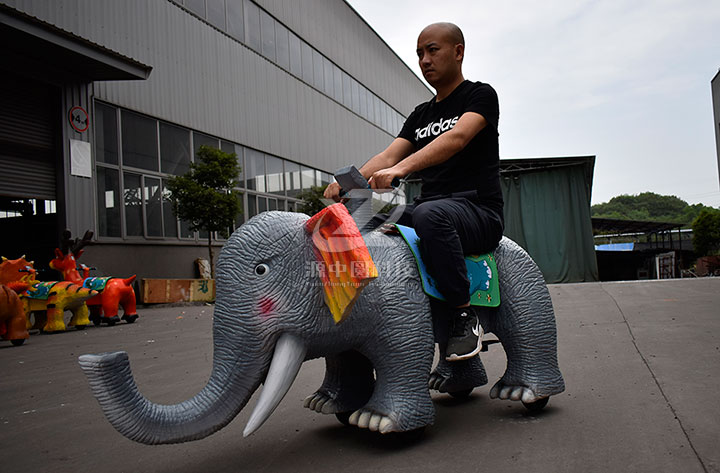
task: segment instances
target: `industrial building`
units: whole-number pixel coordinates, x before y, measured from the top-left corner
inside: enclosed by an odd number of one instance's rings
[[[65,228],[78,238],[91,229],[95,235],[80,262],[96,268],[95,275],[147,278],[195,278],[195,259],[207,258],[206,235],[191,230],[174,216],[165,188],[168,177],[185,173],[203,143],[236,154],[242,170],[239,180],[243,211],[236,224],[266,210],[297,210],[299,192],[330,181],[332,172],[351,163],[360,164],[392,142],[407,115],[417,104],[430,99],[434,94],[344,0],[125,0],[59,0],[51,2],[0,0],[0,33],[4,46],[0,93],[0,224],[3,240],[0,255],[33,259],[41,280],[59,277],[47,266]],[[598,280],[589,213],[594,156],[501,160],[507,234],[533,255],[549,283]],[[410,184],[404,189],[410,198],[419,190]]]
[[[713,127],[716,140],[716,153],[718,165],[718,177],[720,183],[720,69],[711,81],[711,89],[714,123]]]
[[[100,274],[122,276],[137,274],[139,278],[194,278],[194,259],[206,256],[205,237],[174,217],[165,189],[166,178],[186,172],[199,146],[205,144],[236,153],[242,169],[240,184],[243,212],[237,224],[266,209],[295,210],[299,191],[329,182],[333,171],[350,163],[362,163],[389,144],[414,106],[434,95],[347,3],[339,0],[128,0],[61,0],[49,2],[3,0],[0,4],[0,33],[3,45],[0,86],[0,229],[4,240],[0,253],[12,259],[24,254],[41,270],[45,269],[65,227],[76,237],[92,229],[95,244],[87,248],[83,260]]]

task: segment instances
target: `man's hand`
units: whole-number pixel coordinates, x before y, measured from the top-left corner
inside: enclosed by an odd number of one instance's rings
[[[393,179],[398,178],[398,179],[404,177],[405,173],[397,169],[395,166],[388,168],[379,170],[375,172],[369,180],[369,183],[372,189],[378,191],[386,191],[392,188],[392,183]]]
[[[325,198],[335,200],[333,201],[338,202],[341,200],[340,193],[341,189],[340,185],[336,182],[331,182],[327,187],[323,194]]]

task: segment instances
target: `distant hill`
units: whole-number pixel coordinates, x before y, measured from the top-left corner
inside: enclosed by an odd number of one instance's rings
[[[607,218],[627,220],[671,222],[682,224],[689,228],[694,220],[703,209],[715,209],[701,204],[691,205],[675,196],[667,196],[649,192],[645,192],[638,195],[622,195],[614,197],[607,203],[596,204],[591,207],[591,216],[597,218]]]

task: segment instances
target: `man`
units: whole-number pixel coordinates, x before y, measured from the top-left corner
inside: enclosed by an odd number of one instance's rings
[[[434,307],[433,314],[442,349],[448,327],[450,332],[445,353],[447,361],[466,360],[478,354],[482,346],[482,331],[477,314],[480,309],[469,305],[469,282],[465,271],[464,254],[492,252],[503,235],[503,203],[499,178],[498,130],[499,109],[496,92],[489,85],[465,80],[462,73],[465,44],[461,30],[452,23],[435,23],[425,28],[418,37],[417,52],[422,75],[436,91],[436,96],[428,102],[419,105],[409,116],[397,138],[383,151],[369,160],[360,170],[375,190],[389,189],[394,178],[401,178],[415,171],[422,179],[421,196],[404,208],[398,222],[413,227],[420,238],[420,246],[426,265],[446,300],[446,319],[438,318]],[[325,197],[339,200],[340,187],[333,182],[325,191]]]

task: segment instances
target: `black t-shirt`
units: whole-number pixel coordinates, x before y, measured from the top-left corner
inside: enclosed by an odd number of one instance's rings
[[[465,112],[474,112],[483,116],[488,124],[468,144],[465,148],[441,164],[424,169],[418,172],[423,181],[421,197],[429,197],[473,190],[477,190],[480,204],[487,206],[502,215],[503,201],[499,177],[498,123],[499,117],[499,108],[497,94],[489,84],[465,80],[443,100],[436,102],[434,98],[428,102],[418,105],[408,118],[398,136],[412,142],[417,152],[444,132],[451,129]]]

